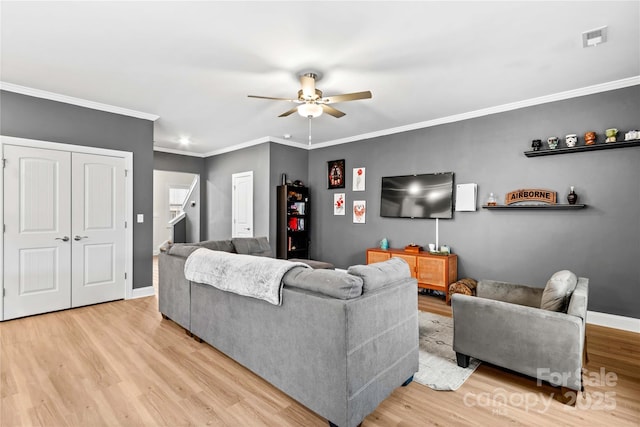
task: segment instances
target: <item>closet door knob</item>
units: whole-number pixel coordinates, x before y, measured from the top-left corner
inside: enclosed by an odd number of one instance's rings
[[[75,241],[79,241],[83,239],[84,238],[88,238],[88,236],[81,236],[78,235],[74,236],[74,239]]]
[[[70,240],[68,236],[65,236],[61,238],[59,237],[54,239],[57,240],[61,240],[65,242],[66,242]]]

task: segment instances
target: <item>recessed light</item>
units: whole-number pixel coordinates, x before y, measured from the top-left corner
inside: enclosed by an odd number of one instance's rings
[[[285,134],[283,135],[284,139],[289,139],[291,138],[291,134]]]
[[[188,137],[180,137],[179,139],[179,143],[183,145],[186,145],[190,143],[190,141]]]

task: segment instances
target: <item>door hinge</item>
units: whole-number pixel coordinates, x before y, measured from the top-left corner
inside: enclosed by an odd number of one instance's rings
[[[7,232],[6,231],[6,224],[3,224],[3,233]]]
[[[125,221],[124,228],[126,229],[128,225],[127,222],[128,221]]]
[[[7,289],[3,288],[3,297],[7,296],[6,295],[6,290]]]
[[[2,160],[3,168],[7,167],[6,166],[6,158],[3,158]]]
[[[125,271],[124,276],[125,281],[127,278],[127,274]]]
[[[124,171],[125,177],[129,176],[128,175],[128,171],[126,168]]]

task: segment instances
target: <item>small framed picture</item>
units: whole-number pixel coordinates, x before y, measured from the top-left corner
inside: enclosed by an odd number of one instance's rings
[[[364,167],[361,167],[357,168],[353,168],[353,179],[352,190],[355,191],[365,191],[365,169]]]
[[[328,162],[328,189],[345,188],[345,160],[344,159],[340,160],[334,160]]]
[[[335,193],[334,196],[333,208],[334,210],[334,215],[340,215],[344,216],[345,214],[346,208],[345,193]]]
[[[366,201],[362,200],[360,201],[353,201],[353,223],[360,223],[364,224],[366,221]]]

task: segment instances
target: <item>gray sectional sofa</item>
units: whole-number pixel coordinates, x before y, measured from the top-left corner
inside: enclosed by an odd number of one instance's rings
[[[217,289],[209,285],[186,281],[183,271],[186,259],[192,252],[200,248],[265,256],[271,255],[266,238],[203,242],[192,245],[174,245],[161,252],[159,260],[159,308],[162,314],[260,376],[334,425],[349,427],[356,426],[399,386],[408,383],[418,369],[417,282],[410,277],[408,265],[398,258],[376,264],[350,267],[349,272],[295,267],[283,276],[282,304],[278,306],[256,299]]]

